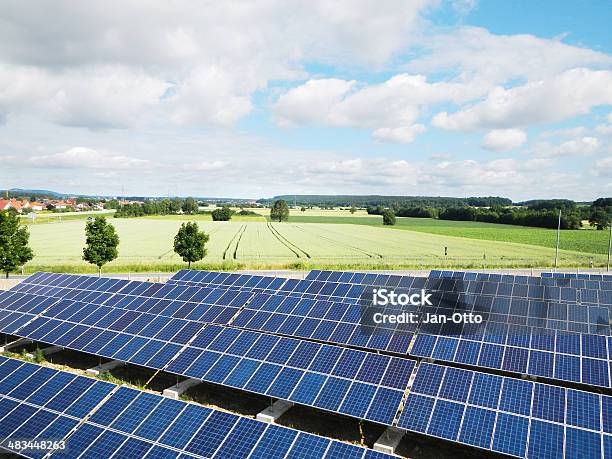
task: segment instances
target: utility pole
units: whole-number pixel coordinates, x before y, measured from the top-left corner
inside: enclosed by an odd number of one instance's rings
[[[609,272],[610,270],[610,266],[612,247],[612,217],[611,215],[610,228],[609,239],[608,252],[607,263],[607,267],[606,271]]]
[[[557,233],[556,248],[555,261],[554,266],[557,270],[558,260],[559,247],[560,237],[561,215],[561,208],[559,211],[558,224]]]

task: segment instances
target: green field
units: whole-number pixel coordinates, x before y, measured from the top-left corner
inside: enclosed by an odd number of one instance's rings
[[[314,215],[299,215],[284,223],[271,223],[258,216],[237,218],[229,222],[212,222],[209,216],[201,215],[193,217],[171,216],[130,219],[110,219],[120,235],[119,259],[106,266],[105,271],[173,271],[185,265],[172,250],[173,239],[182,221],[196,220],[202,229],[209,233],[208,256],[196,267],[212,269],[258,268],[267,269],[328,267],[338,269],[398,269],[444,267],[483,268],[494,267],[550,267],[554,260],[554,231],[501,225],[402,218],[394,228],[382,227],[379,217],[361,215],[352,217],[337,216],[340,212],[329,211],[329,217]],[[30,225],[31,244],[36,256],[26,267],[26,271],[44,270],[94,272],[93,268],[81,260],[86,219]],[[584,231],[562,232],[562,247],[567,248],[571,240],[573,250],[560,250],[560,266],[588,266],[592,258],[596,266],[603,266],[606,257],[601,250],[604,232]],[[448,256],[443,255],[447,246]]]
[[[557,231],[550,229],[477,222],[455,221],[408,217],[398,218],[396,225],[391,228],[382,226],[382,218],[378,216],[355,217],[343,216],[337,216],[325,218],[295,215],[290,218],[290,222],[301,223],[328,223],[370,225],[392,230],[399,229],[446,236],[451,236],[501,242],[509,242],[547,247],[554,247],[556,243]],[[583,229],[579,230],[561,230],[560,247],[566,250],[588,253],[607,254],[609,232],[590,229]]]

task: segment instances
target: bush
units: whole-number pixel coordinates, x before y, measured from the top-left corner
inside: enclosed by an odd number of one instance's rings
[[[384,225],[393,226],[396,222],[396,218],[394,212],[389,209],[387,209],[382,212],[383,222]]]
[[[214,221],[227,221],[231,220],[231,218],[234,212],[228,207],[222,207],[224,208],[219,208],[214,210],[211,215],[212,215],[213,222]]]

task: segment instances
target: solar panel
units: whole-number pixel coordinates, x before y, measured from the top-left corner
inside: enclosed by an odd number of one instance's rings
[[[0,357],[0,434],[2,438],[0,448],[14,451],[15,441],[32,440],[36,442],[46,442],[50,440],[61,440],[110,394],[114,386],[109,383],[46,368],[12,359]],[[47,451],[39,449],[19,450],[18,453],[28,457],[39,458],[45,455]]]
[[[557,332],[552,332],[547,335],[540,332],[502,336],[497,342],[488,339],[495,335],[484,335],[442,336],[418,334],[410,353],[414,356],[498,370],[602,387],[611,387],[610,383],[612,338],[598,335],[589,335]]]
[[[0,295],[0,330],[12,334],[27,333],[32,339],[62,345],[158,369],[392,426],[404,399],[405,404],[398,424],[409,423],[414,431],[520,457],[528,456],[594,454],[612,447],[605,415],[612,406],[609,397],[468,370],[422,363],[407,400],[403,395],[416,363],[411,360],[269,334],[297,336],[311,340],[350,344],[358,349],[372,347],[392,353],[398,352],[471,366],[610,388],[612,337],[575,333],[605,322],[606,280],[575,278],[529,278],[433,271],[431,279],[357,273],[315,272],[308,281],[276,280],[272,277],[186,271],[169,285],[129,282],[118,283],[81,276],[35,274],[17,290]],[[363,285],[382,285],[403,288],[430,284],[445,294],[458,286],[458,281],[468,285],[467,295],[446,297],[442,306],[451,311],[460,301],[486,310],[493,318],[484,330],[463,330],[461,335],[443,334],[444,330],[419,330],[411,348],[412,332],[399,339],[396,329],[386,335],[361,333],[359,298],[352,298]],[[96,438],[120,448],[122,453],[155,454],[174,447],[159,444],[149,451],[139,438],[122,438],[114,427],[96,425]],[[191,445],[191,451],[234,453],[242,447],[222,446],[218,439],[238,426],[221,417],[215,421],[217,439],[200,438]],[[132,429],[151,408],[149,400],[139,398],[132,415],[120,419],[110,410],[109,418],[124,430]],[[195,307],[232,307],[231,327],[209,324]],[[168,429],[168,441],[181,443],[188,437],[195,440],[197,431]],[[318,450],[318,440],[306,441],[293,452]],[[553,303],[536,300],[543,287],[558,300]],[[593,406],[593,395],[598,396],[603,418]],[[239,432],[255,432],[258,428],[244,424]],[[580,303],[591,289],[596,291],[591,301]],[[266,453],[255,446],[253,457],[265,457]],[[571,302],[571,291],[579,292],[576,305]],[[154,426],[143,428],[143,434],[156,431]],[[61,409],[61,397],[53,403]],[[598,441],[599,450],[588,446]],[[200,279],[209,284],[197,285]]]
[[[489,315],[486,320],[585,333],[610,335],[610,320],[612,316],[612,292],[606,292],[592,286],[587,289],[536,285],[532,285],[531,280],[541,281],[541,278],[530,278],[526,276],[513,276],[499,275],[490,281],[474,280],[482,274],[460,272],[462,278],[440,277],[439,272],[431,271],[435,277],[429,278],[404,276],[372,275],[369,281],[361,274],[361,282],[369,282],[375,285],[392,285],[397,293],[416,293],[423,287],[434,293],[446,307],[453,307],[463,310],[477,311]],[[293,288],[272,295],[273,305],[268,304],[264,310],[257,313],[259,320],[270,318],[265,312],[278,312],[273,309],[283,300],[281,296],[298,297],[300,302],[325,299],[344,309],[349,309],[360,303],[360,297],[364,292],[363,285],[340,284],[325,281],[294,281]],[[247,304],[247,309],[260,310],[268,297],[264,295],[256,295]],[[335,289],[354,293],[347,296],[335,298],[329,294]],[[353,282],[355,276],[362,273],[342,273]],[[514,284],[505,278],[520,279],[524,281]],[[208,278],[214,273],[200,272],[203,277]],[[284,307],[279,311],[287,313],[286,299]],[[317,276],[330,272],[319,271]],[[322,293],[331,286],[326,296]],[[316,289],[310,290],[315,284],[319,284]],[[495,275],[486,274],[487,279]],[[307,291],[319,292],[311,295]]]
[[[602,445],[609,445],[612,440],[612,429],[608,419],[612,402],[612,397],[608,396],[534,382],[421,362],[398,425],[407,430],[517,457],[574,457],[597,458],[603,457]]]
[[[368,411],[357,417],[388,425],[393,424],[413,367],[413,361],[314,343],[306,346],[299,340],[232,328],[200,324],[186,320],[140,313],[123,322],[124,316],[133,312],[112,308],[95,320],[87,320],[104,306],[88,305],[91,309],[84,311],[86,304],[60,300],[25,325],[10,331],[14,335],[122,361],[245,390],[351,416],[357,416],[349,407],[341,406],[347,391],[360,390],[362,385],[371,386]],[[295,382],[290,391],[281,382],[290,369]],[[319,360],[306,365],[307,357],[316,355]],[[137,326],[135,317],[144,318]],[[0,316],[12,312],[0,310]]]
[[[151,458],[172,457],[226,457],[295,457],[304,452],[327,458],[360,458],[369,457],[366,449],[317,436],[185,402],[165,398],[161,396],[11,359],[0,357],[0,432],[3,438],[0,448],[33,458],[42,458],[50,449],[37,449],[33,443],[31,449],[19,449],[15,440],[55,441],[57,448],[63,440],[66,449],[56,449],[50,457],[147,457]],[[57,381],[52,392],[48,386]],[[35,396],[46,392],[42,399]]]
[[[496,301],[489,304],[489,310],[499,310],[495,318],[503,325],[465,333],[455,336],[434,336],[441,331],[426,329],[419,334],[411,351],[412,355],[556,379],[606,387],[610,387],[610,372],[606,340],[557,331],[557,346],[541,340],[542,331],[529,329],[512,323],[521,317],[530,325],[572,324],[567,318],[572,314],[571,308],[558,320],[533,318],[540,312],[534,311],[531,318],[525,316],[531,311],[528,303],[500,303]],[[382,330],[366,332],[360,324],[360,312],[359,306],[304,299],[299,300],[257,293],[233,321],[233,326],[367,348],[405,354],[410,346],[412,334]],[[74,327],[70,335],[61,337],[60,346],[71,336],[79,336],[81,341],[87,344],[86,352],[100,352],[99,343],[107,344],[109,336],[116,340],[104,349],[106,356],[119,359],[132,359],[132,363],[145,365],[150,361],[159,367],[176,353],[176,347],[168,346],[163,349],[159,341],[147,343],[143,338],[134,339],[123,349],[125,335],[116,336],[110,331],[103,332],[91,331],[84,333],[82,328]],[[184,345],[198,328],[197,324],[186,324],[178,319],[164,328],[167,321],[134,311],[121,315],[117,311],[101,306],[83,320],[90,323],[100,316],[105,318],[96,323],[116,331],[126,319],[133,322],[124,331],[143,334],[147,337],[168,340],[170,335],[175,334],[174,341]],[[50,311],[65,317],[83,310],[79,304],[67,304],[63,302],[51,307]],[[571,343],[575,341],[587,343],[584,354]],[[51,339],[58,333],[66,333],[65,327],[57,326],[50,334]],[[5,320],[16,320],[14,328],[22,322],[11,313]],[[514,315],[500,313],[507,307]],[[177,331],[178,324],[184,325],[181,333]],[[27,305],[35,305],[36,301],[29,299]],[[158,335],[153,337],[148,330],[154,330]],[[62,276],[64,284],[71,276]],[[595,345],[597,353],[588,350]],[[149,325],[141,332],[144,323]],[[139,355],[131,355],[140,349]],[[38,330],[49,330],[46,326]],[[32,338],[40,339],[35,333]]]

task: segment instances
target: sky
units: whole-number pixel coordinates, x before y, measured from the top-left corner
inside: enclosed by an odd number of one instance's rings
[[[180,196],[261,198],[284,194],[360,194],[462,196],[506,196],[516,201],[539,198],[566,198],[585,201],[612,194],[612,3],[608,0],[543,1],[511,0],[324,0],[195,1],[107,0],[103,2],[4,0],[0,5],[0,188],[48,189],[67,193],[101,195]]]

